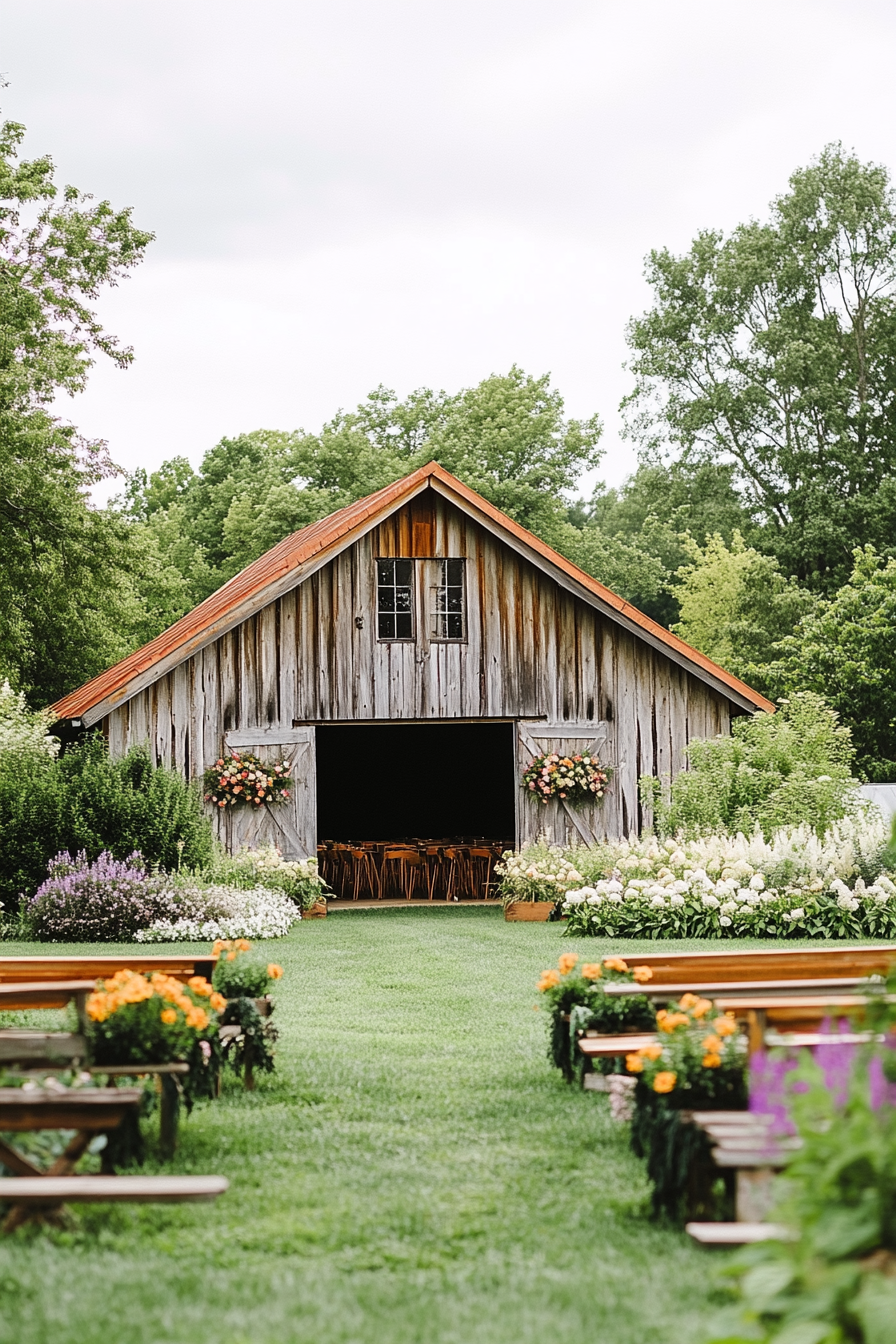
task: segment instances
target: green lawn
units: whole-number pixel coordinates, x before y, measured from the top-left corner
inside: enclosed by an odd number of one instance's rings
[[[712,1310],[710,1291],[723,1258],[699,1251],[681,1235],[648,1222],[641,1165],[628,1151],[626,1129],[609,1121],[604,1098],[565,1086],[545,1058],[545,1018],[533,1010],[536,974],[566,949],[598,955],[608,944],[560,938],[557,925],[506,924],[494,909],[345,912],[298,926],[289,937],[268,946],[287,971],[277,993],[278,1071],[250,1095],[231,1084],[220,1101],[199,1106],[183,1125],[181,1148],[171,1171],[222,1173],[232,1182],[228,1194],[213,1206],[86,1208],[71,1233],[26,1229],[0,1244],[0,1343],[10,1344],[355,1344],[582,1344],[685,1344],[699,1339]],[[31,946],[5,944],[5,954],[30,951]]]

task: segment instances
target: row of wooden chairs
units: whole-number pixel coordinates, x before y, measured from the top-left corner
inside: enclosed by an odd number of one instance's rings
[[[367,845],[333,844],[319,849],[320,874],[338,896],[355,900],[378,900],[390,898],[456,901],[487,898],[493,878],[494,866],[501,853],[501,847],[487,844],[475,845],[424,842],[419,844]]]

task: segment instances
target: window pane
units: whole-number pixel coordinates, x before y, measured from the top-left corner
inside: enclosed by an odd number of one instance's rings
[[[377,559],[377,588],[378,638],[383,639],[413,639],[413,562],[408,559]]]
[[[437,639],[460,640],[465,639],[464,618],[464,561],[460,559],[443,559],[434,563],[436,581],[429,591],[431,637]]]

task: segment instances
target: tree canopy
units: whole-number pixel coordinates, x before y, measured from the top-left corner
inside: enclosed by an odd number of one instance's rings
[[[106,200],[96,203],[73,187],[57,188],[52,160],[47,155],[27,162],[18,157],[25,128],[10,121],[0,126],[0,517],[4,528],[0,555],[0,669],[37,703],[45,703],[129,649],[136,635],[173,607],[157,555],[148,565],[145,545],[134,551],[129,531],[118,516],[88,507],[89,488],[113,470],[102,443],[86,441],[49,410],[58,391],[74,394],[82,389],[96,353],[126,368],[133,353],[102,329],[92,305],[103,286],[115,285],[141,258],[151,235],[135,227],[129,209],[115,210]]]
[[[784,572],[817,589],[832,591],[847,577],[855,544],[893,545],[896,499],[896,201],[886,170],[830,144],[815,162],[791,175],[789,191],[773,201],[769,221],[744,223],[728,234],[705,230],[682,257],[662,248],[649,254],[646,275],[655,295],[652,308],[628,326],[635,388],[624,404],[629,430],[647,461],[670,454],[685,462],[730,463],[734,481],[761,529],[760,548],[779,558]]]

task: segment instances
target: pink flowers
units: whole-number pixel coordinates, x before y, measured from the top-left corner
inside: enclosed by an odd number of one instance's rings
[[[239,754],[235,752],[229,757],[219,758],[214,768],[207,771],[204,778],[205,800],[222,809],[228,805],[273,803],[291,797],[288,786],[293,783],[288,774],[288,763],[281,761],[273,765],[267,765],[249,753]]]

